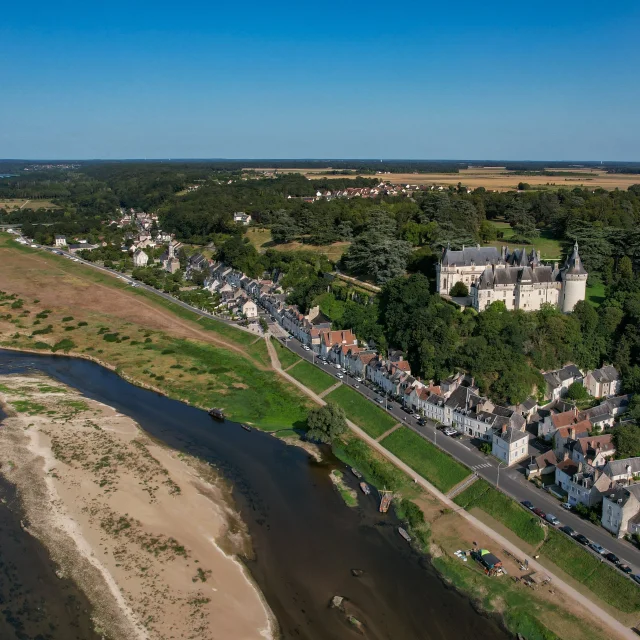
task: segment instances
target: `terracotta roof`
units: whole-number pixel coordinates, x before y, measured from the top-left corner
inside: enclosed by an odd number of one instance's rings
[[[612,441],[612,434],[606,434],[601,436],[577,438],[577,445],[578,447],[585,455],[589,449],[591,449],[597,452],[609,452],[614,450],[615,448]]]
[[[400,361],[398,361],[393,364],[399,369],[406,372],[410,372],[410,365],[408,361],[404,360]]]
[[[364,364],[367,365],[370,361],[376,357],[376,354],[360,354],[359,357],[360,361]]]
[[[589,431],[592,427],[592,423],[588,420],[584,420],[577,423],[566,427],[562,427],[556,431],[556,434],[564,438],[573,437],[577,439],[581,436],[587,436]],[[572,431],[576,435],[571,436]]]
[[[574,461],[569,458],[560,462],[556,465],[556,469],[558,469],[562,471],[571,477],[577,473],[579,468],[578,463]]]
[[[565,427],[569,425],[577,422],[577,412],[574,408],[573,410],[553,415],[551,419],[554,426],[557,428]]]
[[[544,469],[550,466],[556,466],[557,460],[555,454],[552,449],[542,454],[535,458],[535,463],[540,469]]]

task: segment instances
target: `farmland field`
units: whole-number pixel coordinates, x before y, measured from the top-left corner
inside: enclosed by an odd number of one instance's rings
[[[403,426],[393,432],[381,441],[381,444],[425,478],[441,491],[446,493],[469,475],[470,470],[408,428]]]
[[[10,212],[20,209],[30,209],[35,210],[43,208],[46,209],[56,209],[60,207],[48,200],[42,200],[36,199],[32,200],[24,199],[0,199],[0,208]]]
[[[459,173],[399,173],[359,174],[365,177],[374,177],[397,184],[429,185],[440,186],[456,185],[460,182],[469,188],[484,187],[491,190],[502,191],[516,190],[519,182],[525,182],[533,187],[553,189],[564,188],[570,189],[580,185],[592,188],[601,187],[608,190],[620,189],[625,190],[631,185],[640,183],[640,177],[636,174],[609,174],[598,169],[585,168],[567,169],[552,169],[557,175],[550,176],[540,175],[525,175],[521,173],[509,172],[503,167],[472,167],[465,169],[461,169]],[[336,175],[326,173],[331,167],[324,169],[293,168],[287,169],[278,169],[278,174],[291,173],[300,173],[310,179],[327,178],[354,178],[358,175]],[[274,169],[257,169],[268,174],[273,173]]]

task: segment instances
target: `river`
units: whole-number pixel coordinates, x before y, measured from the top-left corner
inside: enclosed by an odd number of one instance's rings
[[[426,559],[413,552],[397,533],[394,516],[378,514],[375,496],[360,496],[360,507],[353,509],[346,507],[328,479],[328,471],[336,461],[318,464],[299,448],[287,446],[271,436],[255,430],[248,433],[232,422],[214,423],[205,412],[128,383],[114,373],[94,363],[74,358],[16,353],[0,350],[0,374],[32,370],[43,372],[136,420],[147,433],[173,448],[196,455],[216,466],[233,487],[234,501],[251,535],[254,553],[245,563],[278,620],[283,638],[290,640],[333,640],[363,637],[335,610],[329,609],[329,600],[335,595],[347,597],[367,629],[365,637],[374,640],[456,640],[469,637],[479,640],[500,640],[508,636],[491,620],[475,613],[468,600],[444,585]],[[361,577],[354,577],[350,571],[355,568],[365,571]],[[62,635],[43,636],[61,640],[73,637]]]

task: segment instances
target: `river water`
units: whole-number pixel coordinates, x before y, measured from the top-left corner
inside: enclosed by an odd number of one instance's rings
[[[147,433],[173,448],[197,456],[215,465],[233,486],[233,497],[252,538],[254,557],[245,561],[278,621],[283,638],[290,640],[327,640],[362,638],[329,603],[334,595],[346,596],[366,628],[365,637],[374,640],[458,640],[462,638],[501,640],[508,636],[492,621],[476,613],[465,598],[443,585],[428,562],[412,551],[396,532],[397,524],[391,514],[378,514],[375,496],[360,496],[360,507],[353,509],[346,507],[328,479],[328,471],[335,462],[318,464],[300,449],[284,445],[275,438],[258,431],[246,432],[235,423],[215,423],[202,411],[125,382],[114,373],[94,363],[74,358],[14,353],[0,350],[0,374],[30,370],[43,372],[112,407],[136,420]],[[42,636],[63,640],[76,636],[64,635]],[[356,567],[365,573],[355,578],[350,571]]]

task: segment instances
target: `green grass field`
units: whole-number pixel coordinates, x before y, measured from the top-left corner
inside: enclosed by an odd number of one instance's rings
[[[302,360],[287,372],[287,373],[316,393],[319,394],[338,382],[338,379],[333,377],[306,361]]]
[[[576,580],[584,585],[605,602],[625,613],[634,613],[640,611],[640,588],[614,568],[603,562],[571,540],[566,535],[550,529],[547,541],[541,546],[540,553]]]
[[[588,285],[586,289],[586,298],[593,306],[597,307],[605,301],[606,288],[604,284],[594,276],[590,276],[588,280]]]
[[[470,470],[439,449],[416,433],[403,426],[392,433],[382,440],[380,443],[441,491],[446,493],[469,475]]]
[[[268,367],[271,365],[271,362],[265,340],[262,338],[258,338],[254,343],[249,346],[246,350],[252,357],[262,364]]]
[[[290,366],[300,361],[300,358],[294,353],[286,347],[278,340],[272,340],[272,343],[275,347],[278,357],[283,369],[286,369]]]
[[[529,250],[532,246],[540,251],[542,260],[560,260],[562,257],[562,243],[554,237],[549,230],[543,229],[539,237],[533,240],[533,243],[528,245],[514,244],[508,241],[514,235],[514,231],[508,223],[500,221],[490,221],[491,224],[503,233],[503,238],[489,243],[490,246],[494,246],[500,249],[504,245],[509,247],[510,249],[521,248],[525,245]]]
[[[454,502],[468,510],[474,507],[481,509],[496,520],[502,523],[524,541],[535,546],[544,540],[544,530],[540,527],[538,518],[513,500],[492,487],[484,480],[480,479],[475,482],[467,489],[454,498]]]
[[[324,400],[334,402],[340,406],[345,410],[347,417],[360,427],[369,435],[375,438],[380,436],[396,424],[396,420],[357,392],[342,384],[340,387],[327,395]],[[291,372],[293,372],[301,365],[297,365]]]

